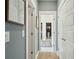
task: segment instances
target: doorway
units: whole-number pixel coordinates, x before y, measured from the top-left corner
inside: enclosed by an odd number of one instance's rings
[[[55,50],[56,42],[56,11],[39,11],[39,50],[42,51],[54,51]]]

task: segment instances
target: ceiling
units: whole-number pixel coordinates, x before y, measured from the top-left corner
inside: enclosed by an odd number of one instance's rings
[[[37,0],[40,1],[58,1],[56,0]]]

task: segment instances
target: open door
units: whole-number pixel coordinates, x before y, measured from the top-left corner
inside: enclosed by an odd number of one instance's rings
[[[31,8],[29,8],[28,12],[29,10],[28,15],[28,30],[29,28],[28,33],[28,38],[29,36],[28,43],[28,59],[31,59]]]
[[[29,9],[28,12],[28,38],[29,36],[28,43],[28,59],[34,59],[35,58],[34,54],[35,56],[35,45],[34,32],[34,9],[30,7],[27,9]]]

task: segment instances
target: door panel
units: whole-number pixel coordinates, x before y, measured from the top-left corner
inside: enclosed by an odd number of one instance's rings
[[[29,28],[28,33],[29,38],[28,41],[28,59],[31,59],[31,8],[29,8],[29,10],[28,15],[29,13],[28,17],[29,15],[28,20],[29,18],[28,23],[28,30]]]
[[[59,10],[58,8],[58,12],[59,20],[58,19],[59,26],[58,24],[59,28],[58,30],[59,34],[59,40],[60,38],[59,42],[59,45],[60,57],[61,55],[60,59],[74,59],[74,11],[73,7],[74,3],[73,4],[74,0],[66,0],[63,5]]]
[[[32,9],[31,18],[31,59],[34,59],[35,57],[35,36],[34,38],[35,34],[34,29],[35,31],[34,27],[35,28],[34,24],[35,26],[35,21],[34,16],[35,18],[34,11]]]

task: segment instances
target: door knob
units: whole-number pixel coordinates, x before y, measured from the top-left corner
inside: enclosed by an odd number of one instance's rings
[[[66,41],[66,39],[62,38],[63,41]]]

